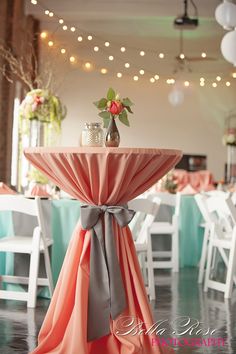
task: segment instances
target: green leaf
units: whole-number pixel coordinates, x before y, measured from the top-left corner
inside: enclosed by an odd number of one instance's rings
[[[132,106],[133,104],[129,98],[127,97],[126,99],[125,97],[122,101],[123,105],[126,106]]]
[[[111,119],[103,119],[103,126],[104,128],[108,128],[108,127],[110,120]]]
[[[133,113],[133,112],[129,106],[125,106],[125,107],[129,113]]]
[[[124,109],[121,114],[119,116],[119,120],[124,124],[127,126],[130,126],[128,119],[127,113]]]
[[[92,103],[98,108],[99,102],[100,101],[97,101]]]
[[[98,109],[105,109],[107,106],[107,99],[105,98],[100,99],[98,102],[98,106],[97,104]]]
[[[98,114],[101,118],[106,119],[110,119],[110,112],[104,111],[102,112],[101,112]]]
[[[116,95],[114,90],[111,88],[110,87],[107,93],[107,100],[111,101],[114,100]]]

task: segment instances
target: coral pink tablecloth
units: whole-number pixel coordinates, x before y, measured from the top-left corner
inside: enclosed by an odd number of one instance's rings
[[[147,328],[154,324],[139,266],[131,233],[129,227],[122,228],[114,221],[115,228],[114,233],[119,261],[127,299],[127,308],[117,320],[110,322],[111,334],[87,343],[87,316],[90,248],[91,232],[82,230],[80,225],[78,224],[72,236],[51,303],[39,334],[38,346],[32,353],[91,354],[155,354],[172,353],[172,349],[165,346],[152,346],[152,338],[158,338],[153,335],[127,335],[123,336],[117,333],[118,323],[125,316],[131,316],[137,320],[144,322]],[[123,204],[139,195],[149,188],[160,178],[168,172],[181,159],[181,151],[174,150],[127,148],[31,148],[25,150],[25,156],[40,170],[62,189],[74,197],[89,204],[100,205],[112,205]],[[94,321],[96,321],[96,313],[94,313]]]
[[[197,192],[205,191],[209,191],[215,189],[213,176],[211,172],[207,170],[203,170],[194,172],[189,172],[184,170],[178,169],[174,169],[173,174],[174,178],[178,185],[178,189],[177,190],[181,192],[186,186],[190,186]]]
[[[6,183],[0,182],[0,194],[17,194],[17,193],[5,184]]]

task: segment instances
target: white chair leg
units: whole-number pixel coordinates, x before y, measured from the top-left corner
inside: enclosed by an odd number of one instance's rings
[[[236,235],[234,230],[232,238],[232,246],[230,249],[228,266],[227,270],[226,283],[226,287],[225,291],[224,298],[230,298],[232,294],[233,283],[233,279],[235,267],[236,255]]]
[[[31,308],[35,308],[36,307],[37,287],[38,274],[39,262],[39,258],[40,254],[39,250],[40,240],[40,230],[37,228],[34,233],[32,242],[33,246],[32,245],[33,250],[30,257],[30,262],[29,279],[28,292],[28,296],[27,307]]]
[[[148,277],[148,284],[149,294],[150,300],[154,300],[156,299],[155,288],[154,268],[153,264],[152,247],[152,241],[151,237],[152,237],[148,229],[147,234],[147,259]]]
[[[50,260],[49,251],[47,247],[46,247],[44,251],[45,268],[47,277],[49,284],[49,290],[51,297],[52,297],[54,289],[52,274]]]
[[[171,237],[172,239],[172,246],[171,244],[172,250],[172,255],[173,269],[172,267],[173,272],[179,272],[179,236],[178,231],[176,232],[174,232]]]
[[[201,284],[203,281],[204,272],[207,258],[207,249],[209,237],[209,227],[206,225],[204,233],[203,244],[202,249],[200,262],[199,269],[198,279],[198,283]]]
[[[207,292],[208,288],[208,282],[210,275],[211,266],[213,250],[213,244],[212,239],[214,236],[215,229],[214,224],[212,224],[210,232],[209,240],[208,251],[207,260],[205,276],[204,287],[204,292]]]

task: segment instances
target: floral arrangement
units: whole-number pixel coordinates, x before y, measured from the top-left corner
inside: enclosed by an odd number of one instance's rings
[[[31,168],[31,170],[29,171],[27,176],[29,181],[41,184],[43,184],[43,185],[48,183],[49,181],[47,177],[45,175],[35,168]]]
[[[229,128],[225,133],[222,140],[224,145],[229,145],[236,146],[236,128]]]
[[[121,122],[127,126],[130,126],[127,112],[129,113],[133,113],[130,107],[134,104],[131,101],[128,97],[121,99],[120,98],[119,94],[116,93],[113,88],[109,88],[106,98],[102,98],[98,101],[93,104],[101,111],[98,115],[103,119],[104,127],[107,128],[109,123],[110,119],[118,117],[118,118]]]
[[[173,171],[170,171],[163,177],[161,181],[162,181],[162,187],[161,185],[162,190],[165,190],[169,192],[170,193],[176,193],[177,187],[178,187],[178,183],[175,181]]]
[[[20,106],[20,118],[23,119],[33,120],[34,119],[44,122],[48,123],[52,123],[56,125],[60,128],[61,124],[61,121],[65,118],[66,114],[66,109],[61,103],[60,99],[56,96],[52,95],[49,90],[39,89],[34,89],[27,93],[26,97],[25,97]]]

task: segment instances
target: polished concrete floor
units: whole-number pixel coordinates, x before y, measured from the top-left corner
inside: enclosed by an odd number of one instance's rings
[[[232,299],[226,302],[224,300],[222,294],[213,292],[207,294],[203,294],[202,287],[197,284],[197,268],[185,268],[177,275],[172,275],[167,272],[157,272],[156,277],[157,285],[156,290],[157,300],[152,305],[162,345],[168,342],[172,338],[172,344],[177,354],[214,354],[236,354],[236,292],[234,291]],[[30,310],[27,311],[25,304],[20,302],[8,301],[0,301],[0,354],[12,354],[10,353],[24,354],[28,353],[36,346],[37,336],[49,303],[48,300],[40,299],[39,298],[36,311]],[[214,333],[207,333],[208,326]],[[201,334],[200,330],[206,331],[205,336]],[[190,338],[194,345],[191,347]],[[72,353],[62,353],[65,354],[74,354]],[[176,331],[175,335],[172,331]],[[198,340],[202,340],[201,344]]]

